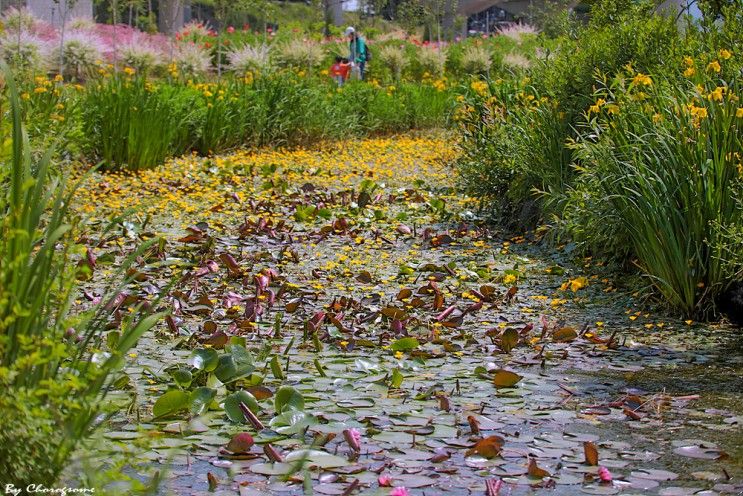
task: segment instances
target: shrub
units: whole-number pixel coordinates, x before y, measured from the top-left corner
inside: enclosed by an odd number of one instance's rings
[[[244,75],[250,72],[258,73],[267,71],[270,66],[270,47],[266,45],[253,46],[246,44],[229,52],[227,56],[229,61],[231,70],[240,75]]]
[[[70,308],[74,299],[76,270],[71,262],[76,243],[67,213],[75,189],[67,190],[64,179],[53,176],[49,152],[37,163],[33,163],[22,131],[20,106],[12,77],[8,73],[12,122],[12,155],[0,178],[0,210],[3,214],[0,226],[0,320],[4,325],[0,338],[0,383],[3,393],[0,403],[0,478],[19,487],[32,483],[52,486],[80,441],[89,435],[97,422],[107,392],[117,377],[126,353],[160,316],[145,316],[136,309],[117,332],[118,339],[105,339],[110,313],[106,308],[113,298],[108,295],[85,315],[70,315]],[[126,271],[130,264],[126,263],[117,276]]]
[[[517,53],[509,53],[504,56],[502,63],[505,67],[522,71],[528,70],[531,66],[529,59],[522,55]]]
[[[534,27],[528,24],[520,23],[514,23],[502,28],[498,32],[499,36],[504,36],[511,39],[517,43],[521,43],[527,36],[534,36],[538,34],[538,30]]]
[[[33,31],[37,25],[38,22],[31,12],[25,8],[21,8],[11,7],[4,12],[1,19],[5,32]]]
[[[147,74],[152,71],[163,65],[164,61],[163,53],[156,47],[150,44],[145,39],[135,39],[120,47],[118,53],[121,63],[126,66],[135,69],[138,73]]]
[[[489,74],[492,64],[491,54],[485,47],[476,45],[470,45],[462,53],[460,62],[461,68],[465,74],[474,75],[485,75]]]
[[[325,54],[322,46],[318,44],[297,39],[293,39],[287,43],[279,46],[276,55],[279,64],[285,67],[291,67],[306,70],[311,70],[319,66],[324,60]]]
[[[96,27],[96,23],[93,19],[86,17],[76,17],[69,20],[66,27],[73,30],[89,31],[93,31]]]
[[[211,68],[211,54],[206,50],[193,43],[183,43],[178,45],[173,55],[173,63],[179,74],[186,78],[198,78],[208,73]]]
[[[91,75],[103,59],[106,48],[102,40],[95,35],[86,31],[74,30],[65,35],[61,46],[56,46],[53,51],[53,61],[60,61],[60,49],[63,68],[64,76],[77,80],[85,79]]]
[[[398,45],[385,45],[379,51],[379,59],[384,66],[389,70],[392,77],[396,81],[400,79],[403,71],[408,64],[404,49]]]
[[[186,43],[199,43],[210,34],[210,29],[203,23],[199,21],[191,21],[183,26],[176,34],[176,39]]]
[[[33,74],[46,72],[49,67],[49,62],[48,55],[50,50],[49,43],[43,39],[26,31],[22,31],[18,33],[6,32],[0,39],[0,57],[14,69],[18,71],[26,71]]]
[[[447,51],[440,47],[434,48],[424,47],[420,47],[414,55],[414,59],[413,63],[417,65],[421,74],[427,73],[432,76],[437,77],[443,75],[445,68],[447,56]]]

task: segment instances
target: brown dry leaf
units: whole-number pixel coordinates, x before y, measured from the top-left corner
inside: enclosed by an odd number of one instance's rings
[[[498,456],[502,450],[504,443],[504,439],[499,436],[493,435],[480,440],[471,448],[466,452],[466,456],[472,456],[474,453],[489,459]]]
[[[536,459],[532,458],[530,461],[528,469],[528,475],[533,478],[542,479],[546,477],[550,477],[551,474],[537,465]]]
[[[593,442],[585,441],[584,444],[584,448],[585,462],[587,465],[596,466],[598,465],[598,451],[596,446]]]

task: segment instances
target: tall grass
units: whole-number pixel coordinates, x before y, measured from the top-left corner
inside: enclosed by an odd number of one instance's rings
[[[0,179],[0,335],[0,385],[4,393],[0,396],[0,480],[24,487],[30,483],[53,485],[72,452],[94,427],[107,391],[115,380],[125,354],[159,317],[135,311],[122,325],[115,339],[108,339],[105,332],[110,320],[110,312],[105,307],[114,298],[109,295],[85,314],[73,315],[70,310],[76,294],[73,252],[77,248],[68,210],[75,190],[52,173],[50,149],[37,163],[32,163],[29,145],[21,123],[21,108],[12,74],[6,71],[12,122],[12,151],[9,160],[2,164]],[[136,252],[121,269],[119,280],[133,258]]]
[[[193,105],[198,95],[180,86],[162,85],[154,87],[143,78],[115,75],[110,78],[89,86],[83,106],[82,121],[88,145],[88,149],[96,160],[101,160],[107,169],[118,168],[137,170],[155,167],[171,156],[184,153],[194,143],[189,128],[195,116]]]
[[[735,84],[720,91],[719,101],[712,89],[702,91],[690,83],[662,82],[650,88],[631,83],[625,88],[623,79],[619,79],[618,88],[605,88],[596,96],[601,99],[600,116],[592,120],[576,150],[583,174],[593,177],[614,210],[614,219],[627,235],[638,264],[669,303],[687,315],[703,315],[710,309],[716,295],[725,289],[737,269],[724,261],[733,249],[739,261],[743,256],[743,246],[733,247],[721,236],[725,230],[740,225],[743,212],[736,198],[741,192],[740,166],[743,153],[743,118],[739,117],[737,98],[733,97],[741,88]]]

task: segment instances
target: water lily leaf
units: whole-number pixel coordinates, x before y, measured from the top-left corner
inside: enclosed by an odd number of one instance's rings
[[[678,474],[669,471],[654,469],[642,469],[634,471],[629,474],[633,477],[643,479],[649,479],[655,481],[667,481],[674,480],[678,478]]]
[[[176,384],[183,388],[187,388],[191,385],[193,378],[191,371],[184,367],[180,367],[170,372]]]
[[[518,344],[519,338],[519,334],[517,330],[513,328],[507,328],[502,334],[500,338],[500,347],[505,353],[509,353]]]
[[[402,486],[408,488],[418,488],[431,486],[435,483],[435,479],[423,475],[413,474],[404,474],[393,477],[393,480],[396,485]]]
[[[287,410],[287,411],[271,419],[270,424],[275,431],[283,435],[291,435],[303,432],[309,427],[316,425],[319,423],[318,419],[314,416],[303,411],[293,410]]]
[[[141,437],[141,433],[134,431],[112,431],[104,433],[104,437],[114,440],[132,440]]]
[[[280,364],[277,356],[275,354],[270,361],[270,366],[272,373],[276,379],[280,380],[280,381],[284,379],[284,374]]]
[[[206,348],[194,350],[189,360],[190,365],[197,369],[209,372],[213,371],[217,367],[219,359],[218,352],[212,348]]]
[[[274,475],[284,475],[295,469],[294,464],[292,463],[276,462],[278,463],[259,463],[250,465],[249,470],[256,474],[271,476]]]
[[[274,406],[277,413],[281,413],[287,409],[300,410],[304,410],[304,398],[301,393],[291,386],[282,386],[276,393],[274,399]]]
[[[333,455],[323,451],[307,449],[308,450],[297,450],[290,453],[284,458],[288,462],[297,461],[305,458],[311,465],[324,469],[342,467],[350,464],[347,459],[339,456]]]
[[[404,378],[403,374],[400,372],[399,368],[395,368],[392,373],[391,377],[390,378],[390,387],[393,388],[399,388],[403,382]]]
[[[234,361],[231,355],[221,355],[219,359],[218,365],[214,371],[215,376],[223,383],[227,383],[236,377],[238,370],[237,366]]]
[[[261,410],[256,399],[251,393],[243,390],[239,390],[226,397],[223,407],[229,420],[235,423],[248,423],[239,406],[242,401],[254,414]]]
[[[416,338],[408,337],[404,337],[406,338],[401,338],[393,342],[390,346],[392,351],[407,351],[415,349],[420,344]]]
[[[188,407],[189,403],[189,394],[183,391],[177,390],[171,390],[162,395],[155,403],[153,407],[153,415],[157,418],[171,415]]]
[[[570,342],[574,340],[578,337],[578,333],[574,328],[570,327],[564,327],[555,331],[553,335],[553,341],[558,342]]]
[[[493,377],[493,381],[494,385],[498,388],[507,388],[512,387],[519,382],[523,377],[513,372],[506,370],[502,369],[497,371]]]
[[[190,411],[195,415],[199,415],[206,411],[216,395],[217,391],[214,389],[207,387],[200,387],[195,389],[190,393],[189,398]]]
[[[674,453],[683,456],[693,458],[711,460],[719,460],[727,457],[727,454],[719,449],[714,447],[707,447],[696,445],[690,446],[682,446],[674,449]]]

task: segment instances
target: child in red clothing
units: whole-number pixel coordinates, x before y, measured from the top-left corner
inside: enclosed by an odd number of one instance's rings
[[[351,68],[351,65],[348,60],[338,56],[335,59],[335,63],[331,67],[329,72],[332,78],[337,82],[339,86],[342,86],[344,82],[348,79]]]

